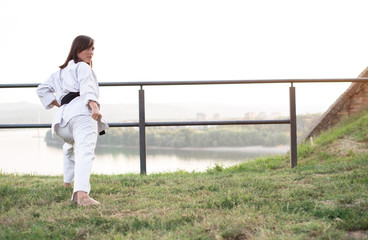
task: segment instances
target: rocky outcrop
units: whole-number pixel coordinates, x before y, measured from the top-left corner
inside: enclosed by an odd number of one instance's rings
[[[316,124],[311,130],[303,139],[307,139],[318,135],[322,132],[338,123],[342,118],[346,116],[350,116],[360,112],[368,109],[368,82],[353,82],[350,86],[330,107],[321,117],[319,121],[318,120]],[[364,78],[368,77],[368,66],[357,78]]]

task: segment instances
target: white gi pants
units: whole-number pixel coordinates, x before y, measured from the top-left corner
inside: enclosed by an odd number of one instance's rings
[[[64,168],[64,182],[68,183],[72,182],[74,177],[74,185],[73,194],[78,191],[90,192],[90,177],[93,159],[95,158],[94,152],[96,145],[98,133],[97,122],[89,115],[82,115],[73,117],[63,128],[55,124],[55,132],[65,143],[63,146]]]

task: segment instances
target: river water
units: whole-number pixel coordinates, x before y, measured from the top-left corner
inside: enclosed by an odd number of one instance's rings
[[[48,146],[44,140],[47,129],[23,129],[19,130],[0,130],[0,142],[1,146],[0,157],[0,172],[5,173],[29,174],[44,175],[61,175],[63,168],[62,152],[61,148]],[[217,164],[225,167],[235,165],[245,161],[250,161],[256,157],[277,154],[282,154],[288,151],[289,147],[278,147],[270,148],[260,147],[226,148],[177,149],[163,149],[151,148],[147,146],[147,174],[163,172],[170,172],[178,170],[191,171],[204,171],[209,168],[213,167]],[[93,163],[92,172],[96,174],[113,174],[136,173],[140,173],[140,166],[139,149],[135,148],[101,147],[96,149],[96,157]]]

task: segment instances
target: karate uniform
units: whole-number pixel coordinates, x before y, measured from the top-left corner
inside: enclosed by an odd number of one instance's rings
[[[47,110],[55,106],[51,103],[55,100],[61,105],[62,98],[71,92],[79,92],[80,96],[76,97],[70,102],[61,106],[54,116],[52,124],[52,133],[56,133],[65,143],[63,146],[64,168],[64,182],[69,183],[74,180],[74,185],[73,194],[78,191],[90,192],[90,185],[89,181],[91,172],[92,162],[94,158],[94,152],[97,140],[98,133],[108,128],[107,122],[103,119],[97,123],[91,116],[91,110],[88,106],[89,101],[95,101],[99,106],[99,88],[96,76],[93,70],[87,63],[83,62],[74,63],[71,59],[66,67],[54,73],[43,83],[38,86],[37,93],[43,105]]]

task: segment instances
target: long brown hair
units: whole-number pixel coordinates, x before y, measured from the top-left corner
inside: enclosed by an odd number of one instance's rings
[[[94,41],[91,37],[84,35],[80,35],[76,37],[73,42],[69,53],[67,58],[63,65],[59,66],[61,69],[65,68],[68,64],[70,60],[74,60],[75,63],[82,61],[78,58],[78,53],[79,53],[88,48],[93,46],[94,45]],[[92,62],[90,63],[91,67],[92,67]]]

